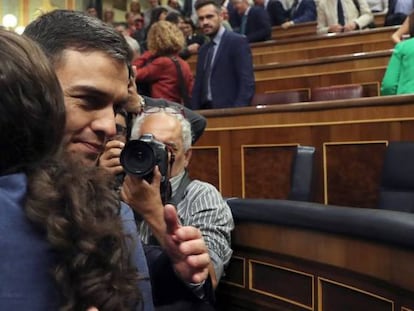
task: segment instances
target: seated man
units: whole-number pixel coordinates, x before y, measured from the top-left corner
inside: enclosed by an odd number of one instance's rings
[[[259,42],[269,40],[271,39],[271,27],[270,20],[269,16],[262,6],[250,6],[248,0],[232,0],[232,4],[235,10],[238,14],[237,19],[229,20],[233,23],[231,25],[234,31],[237,31],[241,34],[245,35],[250,43],[255,42]]]
[[[264,7],[269,16],[271,24],[271,26],[279,26],[286,22],[288,19],[288,11],[284,9],[283,5],[282,4],[279,0],[254,0],[254,5]]]
[[[317,14],[316,11],[316,6],[314,0],[296,0],[293,4],[291,8],[288,13],[288,20],[282,24],[282,28],[287,29],[292,26],[299,23],[303,23],[307,22],[316,21]]]
[[[174,159],[169,168],[172,194],[169,202],[176,205],[178,217],[183,225],[192,225],[200,230],[207,245],[212,263],[209,270],[213,283],[213,288],[223,275],[224,268],[229,261],[232,253],[230,246],[230,232],[234,226],[230,209],[218,191],[210,184],[189,178],[187,169],[191,156],[191,125],[183,116],[180,110],[170,107],[148,107],[135,121],[131,134],[131,139],[137,139],[144,134],[152,134],[155,139],[163,143],[171,150],[170,155]],[[145,221],[139,226],[142,238],[148,244],[151,240],[151,232],[157,239],[163,228],[160,224],[163,208],[160,199],[155,199],[159,191],[159,173],[151,184],[142,179],[133,179],[128,176],[124,182],[121,193],[125,201],[138,211]]]
[[[324,33],[334,33],[347,32],[365,28],[373,21],[373,15],[366,1],[367,0],[320,0],[317,12],[318,19],[317,20],[317,32],[321,34]]]

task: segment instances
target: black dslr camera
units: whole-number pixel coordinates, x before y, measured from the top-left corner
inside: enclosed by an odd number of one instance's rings
[[[169,152],[167,146],[161,142],[157,141],[152,134],[144,134],[138,139],[128,141],[122,151],[120,157],[120,161],[126,173],[140,177],[151,183],[153,178],[153,171],[155,166],[158,165],[161,176],[161,180],[160,189],[162,202],[165,204],[170,197],[171,192],[168,173],[169,167]]]

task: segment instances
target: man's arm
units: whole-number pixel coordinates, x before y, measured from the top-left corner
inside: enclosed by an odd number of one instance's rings
[[[178,214],[182,215],[185,214],[185,218],[181,217],[181,220],[184,225],[190,225],[198,228],[201,232],[208,249],[211,261],[210,273],[214,286],[218,283],[223,273],[224,268],[230,260],[232,254],[231,245],[231,232],[234,228],[234,224],[231,211],[229,207],[215,187],[207,183],[196,181],[192,181],[186,188],[186,195],[182,201],[177,205]]]
[[[265,10],[261,7],[251,7],[252,12],[248,15],[252,15],[253,22],[255,30],[254,32],[247,34],[247,37],[250,43],[268,40],[271,38],[271,26],[269,16]]]
[[[319,3],[319,4],[317,8],[317,33],[320,34],[328,33],[330,31],[329,28],[327,13],[326,4],[324,3]]]
[[[233,68],[235,68],[236,76],[235,78],[239,80],[238,95],[232,106],[248,106],[253,98],[255,90],[255,84],[253,67],[251,51],[249,44],[245,38],[241,38],[238,42],[234,42],[234,44],[232,56],[234,60],[233,63]]]
[[[201,92],[203,76],[203,67],[205,60],[205,44],[200,50],[198,56],[198,58],[196,68],[196,77],[192,92],[191,101],[191,105],[190,109],[197,110],[201,108]]]
[[[132,251],[132,259],[138,270],[142,278],[139,282],[139,286],[144,299],[144,303],[152,304],[154,296],[154,304],[164,304],[173,303],[177,301],[188,300],[196,302],[203,301],[212,302],[214,299],[214,294],[211,288],[211,283],[208,279],[208,266],[210,262],[206,247],[199,231],[193,227],[184,227],[179,225],[174,207],[166,205],[164,217],[166,232],[163,238],[163,248],[145,246],[143,251],[138,235],[132,210],[127,205],[122,203],[120,215],[123,223],[125,233],[132,238],[127,240]],[[194,295],[194,291],[186,285],[189,283],[201,284],[202,297]],[[152,290],[148,283],[148,274],[151,280]]]
[[[374,20],[373,15],[366,1],[367,0],[356,0],[359,1],[359,5],[360,15],[354,22],[358,25],[359,29],[365,28],[367,26]]]
[[[169,219],[172,223],[172,211],[168,212],[172,207],[174,211],[177,223],[179,222],[175,209],[172,205],[163,206],[160,198],[159,189],[160,174],[157,167],[154,173],[154,178],[151,184],[142,179],[129,176],[125,178],[121,193],[122,199],[130,205],[149,225],[152,233],[163,249],[165,249],[172,259],[178,256],[169,253],[174,245],[170,237],[171,229],[172,225],[167,222]],[[186,240],[185,236],[192,234],[194,238],[199,236],[200,240],[197,243],[202,243],[208,253],[207,248],[199,229],[192,226],[179,227],[179,231],[184,233],[183,239]],[[183,263],[179,263],[175,268],[183,280],[188,283],[199,283],[196,278],[192,281],[185,271],[189,268]],[[208,261],[207,268],[207,274],[211,275],[211,281],[214,289],[217,284],[217,280],[215,270],[207,252]],[[188,243],[193,253],[198,249],[196,242]],[[199,255],[203,258],[203,253]],[[171,217],[167,219],[166,217]]]
[[[300,23],[315,21],[317,17],[316,8],[315,2],[313,0],[309,1],[304,0],[303,4],[306,5],[306,8],[304,8],[304,14],[298,17],[293,19],[293,21],[295,24]]]
[[[403,23],[398,29],[398,30],[393,33],[391,37],[394,43],[398,43],[400,42],[403,35],[409,34],[409,28],[410,20],[410,16],[407,16]]]
[[[159,192],[161,175],[157,166],[154,171],[154,177],[151,184],[143,179],[129,175],[125,177],[121,192],[122,199],[144,219],[149,225],[153,234],[161,246],[170,257],[179,276],[185,281],[191,283],[199,283],[206,279],[208,274],[207,267],[210,263],[210,260],[205,243],[200,232],[197,228],[189,226],[182,226],[178,224],[179,221],[175,209],[172,205],[163,206]]]

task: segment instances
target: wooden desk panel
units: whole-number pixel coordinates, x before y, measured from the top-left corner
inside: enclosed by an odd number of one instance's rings
[[[283,29],[281,26],[276,26],[272,27],[272,39],[280,39],[298,37],[304,37],[310,35],[316,35],[317,29],[317,22],[315,21],[313,22],[309,22],[296,24],[292,26],[287,29]]]
[[[255,80],[258,81],[275,77],[281,78],[293,76],[298,76],[303,77],[307,75],[319,75],[344,71],[349,70],[367,70],[371,68],[384,67],[388,66],[389,59],[392,53],[392,50],[370,52],[352,54],[346,55],[340,55],[327,57],[323,57],[307,60],[302,60],[279,64],[271,64],[256,66],[254,67],[255,73]]]
[[[383,66],[373,67],[375,68],[353,69],[321,74],[320,73],[303,75],[304,76],[278,77],[276,76],[272,78],[257,80],[256,83],[256,93],[267,93],[281,90],[300,89],[335,85],[350,84],[373,84],[377,83],[380,84],[384,75],[387,66]]]
[[[304,310],[320,311],[357,310],[370,310],[404,311],[413,310],[414,306],[413,293],[414,293],[413,268],[414,253],[412,249],[406,249],[395,246],[330,233],[278,225],[244,221],[238,222],[232,236],[233,257],[230,264],[231,272],[221,283],[217,291],[222,310],[251,310],[287,310],[291,311]],[[235,285],[232,280],[246,280]],[[276,287],[271,285],[277,283]],[[295,290],[291,291],[293,285]]]
[[[372,14],[374,15],[374,23],[376,26],[377,27],[383,27],[385,23],[385,18],[386,14],[384,13],[376,13]]]
[[[253,63],[256,65],[278,62],[283,62],[304,59],[310,59],[320,57],[345,54],[359,52],[368,52],[388,49],[392,49],[394,45],[390,39],[391,35],[398,27],[385,27],[371,30],[367,30],[345,34],[316,35],[300,39],[296,38],[252,44]],[[194,73],[197,61],[197,56],[192,56],[187,60]]]
[[[384,50],[393,49],[394,45],[388,38],[387,40],[374,43],[366,42],[368,43],[358,43],[344,44],[326,47],[310,47],[298,49],[294,49],[285,51],[277,51],[258,53],[252,55],[254,65],[260,65],[272,63],[284,63],[299,60],[313,59],[315,58],[357,53],[370,52]]]
[[[261,52],[277,51],[297,49],[299,48],[314,47],[334,46],[339,44],[348,44],[365,43],[369,42],[373,43],[381,41],[382,42],[386,40],[391,40],[391,35],[397,30],[399,26],[392,26],[390,27],[384,27],[371,29],[367,29],[346,33],[315,35],[316,36],[308,36],[304,38],[295,38],[279,40],[274,40],[251,44],[252,53],[255,54]]]
[[[315,202],[332,202],[347,205],[339,199],[346,196],[359,207],[374,207],[376,200],[379,181],[371,173],[370,178],[366,177],[369,172],[380,170],[382,156],[376,144],[369,145],[373,148],[365,148],[366,152],[377,152],[377,161],[365,170],[349,170],[340,163],[347,163],[346,152],[329,149],[330,153],[324,154],[324,145],[331,144],[352,148],[356,154],[363,151],[362,147],[366,144],[395,140],[414,140],[414,96],[392,96],[388,97],[376,97],[347,100],[279,105],[259,108],[254,107],[201,111],[208,118],[208,126],[203,136],[197,144],[198,152],[202,152],[203,147],[221,146],[221,168],[203,167],[204,173],[211,170],[213,175],[219,168],[221,179],[221,190],[224,196],[242,197],[248,188],[249,196],[255,196],[242,170],[243,164],[243,146],[257,146],[257,152],[264,150],[260,146],[273,145],[307,145],[316,147],[316,161]],[[336,176],[330,175],[332,168],[341,170],[339,174],[344,174],[344,185],[353,190],[347,193],[336,187],[328,187],[326,180],[335,181]],[[363,192],[353,189],[352,184],[356,180],[364,180],[370,183]],[[371,157],[367,156],[355,163],[355,167],[364,167]],[[269,163],[257,162],[258,169],[265,170]],[[274,176],[288,172],[286,167],[281,171],[274,170]],[[260,180],[261,186],[270,183],[266,174],[266,180]],[[260,189],[261,192],[271,193],[270,189]],[[192,175],[197,177],[197,172],[192,170]],[[191,161],[197,161],[196,154]],[[258,174],[257,179],[263,178]]]

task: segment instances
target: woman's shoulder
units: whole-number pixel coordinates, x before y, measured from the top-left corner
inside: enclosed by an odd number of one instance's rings
[[[414,38],[410,38],[402,41],[396,44],[394,48],[394,53],[405,53],[409,54],[414,53]]]

